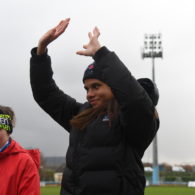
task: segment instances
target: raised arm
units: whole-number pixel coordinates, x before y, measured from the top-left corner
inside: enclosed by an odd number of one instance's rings
[[[73,116],[77,114],[80,108],[81,104],[74,99],[69,96],[59,89],[55,82],[53,78],[53,71],[51,65],[51,59],[47,52],[47,47],[51,42],[57,38],[64,32],[68,25],[70,20],[68,17],[67,19],[63,20],[55,27],[50,30],[42,36],[40,40],[37,48],[33,48],[31,52],[32,56],[30,62],[30,80],[33,94],[34,98],[44,111],[48,113],[52,118],[67,130],[69,131],[70,129],[69,121]]]
[[[98,28],[96,26],[93,30],[93,32],[89,32],[88,35],[89,39],[89,43],[84,45],[83,46],[84,50],[77,51],[78,56],[79,55],[90,56],[94,56],[97,51],[101,48],[101,46],[99,42],[98,37],[100,36],[100,32]]]
[[[67,18],[63,20],[58,24],[58,25],[51,29],[43,35],[40,39],[38,44],[37,55],[43,55],[46,51],[47,46],[53,41],[59,37],[66,29],[68,26],[70,19],[71,18]]]
[[[139,102],[143,99],[144,104],[145,103],[151,107],[153,107],[152,102],[148,96],[145,91],[137,81],[132,75],[131,73],[123,63],[114,52],[109,51],[106,47],[101,47],[98,38],[100,34],[99,30],[96,26],[91,34],[91,32],[88,34],[89,38],[89,43],[83,46],[84,50],[78,51],[77,54],[87,56],[91,56],[95,59],[96,65],[98,69],[101,73],[101,78],[103,78],[103,81],[110,86],[115,96],[115,97],[122,108],[127,109],[129,105],[134,106],[135,102]]]

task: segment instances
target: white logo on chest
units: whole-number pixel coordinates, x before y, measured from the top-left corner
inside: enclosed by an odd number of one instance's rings
[[[103,119],[101,120],[104,122],[109,121],[109,116],[108,115],[104,115]]]

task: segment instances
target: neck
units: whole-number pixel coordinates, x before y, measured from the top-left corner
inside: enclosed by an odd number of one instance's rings
[[[7,141],[9,140],[9,136],[5,134],[5,135],[0,136],[0,148],[4,146]]]

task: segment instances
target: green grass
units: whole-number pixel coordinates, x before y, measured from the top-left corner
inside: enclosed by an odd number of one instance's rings
[[[195,188],[181,187],[175,186],[177,187],[158,186],[160,187],[147,187],[145,190],[145,195],[195,195]]]
[[[41,195],[59,195],[60,193],[60,186],[55,187],[57,186],[47,186],[45,187],[41,187]]]
[[[145,190],[145,195],[195,195],[195,188],[181,187],[173,187],[162,186],[158,187],[147,187]],[[59,195],[60,193],[60,187],[56,187],[48,186],[46,187],[41,187],[41,195]]]

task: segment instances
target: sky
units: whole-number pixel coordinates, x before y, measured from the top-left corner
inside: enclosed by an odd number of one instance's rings
[[[54,73],[54,78],[57,84],[63,91],[83,103],[86,96],[82,81],[83,73],[87,65],[93,62],[91,58],[76,55],[76,51],[81,50],[83,45],[88,42],[88,33],[97,25],[101,32],[100,42],[116,53],[136,78],[147,77],[152,79],[152,72],[151,59],[141,59],[141,49],[144,44],[144,33],[162,33],[163,59],[155,59],[155,71],[156,81],[160,94],[160,99],[157,108],[160,118],[161,123],[159,131],[157,135],[158,143],[158,156],[159,162],[166,162],[172,164],[195,163],[195,79],[194,75],[195,71],[195,2],[192,0],[112,0],[48,0],[9,0],[0,2],[0,24],[1,28],[0,35],[0,86],[1,90],[0,95],[0,104],[12,107],[16,113],[17,123],[12,137],[20,143],[24,148],[39,148],[44,156],[65,156],[69,141],[69,134],[43,111],[35,102],[32,95],[29,78],[29,68],[30,52],[33,47],[36,47],[39,40],[42,35],[51,28],[58,24],[60,20],[69,17],[71,18],[70,25],[64,34],[48,46],[49,55],[52,57],[52,65]],[[145,162],[152,162],[152,144],[146,151],[143,160]]]

